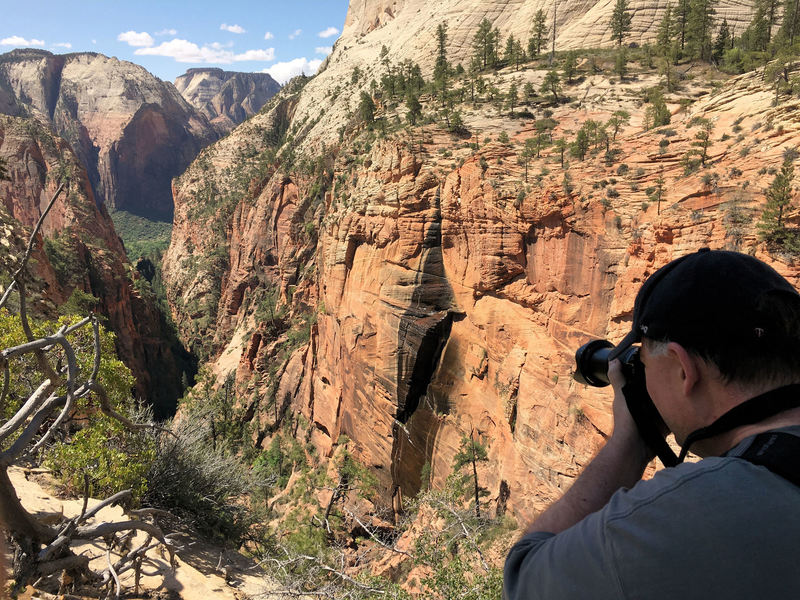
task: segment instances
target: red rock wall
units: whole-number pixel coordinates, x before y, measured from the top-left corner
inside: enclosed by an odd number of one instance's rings
[[[56,307],[66,300],[76,287],[99,298],[98,311],[108,319],[108,325],[115,332],[118,355],[136,376],[138,394],[155,402],[157,411],[165,416],[180,393],[180,373],[176,365],[173,350],[168,344],[159,313],[151,301],[140,296],[134,288],[132,278],[139,276],[127,260],[122,244],[105,209],[97,207],[86,173],[66,142],[54,135],[43,125],[28,119],[0,116],[0,156],[7,161],[11,181],[0,181],[0,197],[10,216],[27,228],[33,228],[55,190],[61,173],[70,173],[69,183],[44,222],[41,233],[45,239],[67,234],[71,248],[75,253],[76,272],[72,276],[72,283],[59,282],[40,245],[37,255],[36,273],[44,282],[44,288],[37,291],[48,301],[37,309],[52,316]]]

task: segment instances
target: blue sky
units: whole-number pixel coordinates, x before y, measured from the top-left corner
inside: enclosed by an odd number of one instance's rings
[[[172,81],[191,67],[213,66],[235,71],[268,72],[281,83],[302,72],[313,74],[340,34],[346,16],[348,0],[259,0],[194,0],[129,0],[29,0],[25,3],[0,0],[0,54],[18,47],[37,47],[57,53],[92,51],[140,64],[161,79]]]

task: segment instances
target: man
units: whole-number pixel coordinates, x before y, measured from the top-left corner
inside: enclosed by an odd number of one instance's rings
[[[614,388],[614,433],[564,495],[534,521],[506,558],[504,592],[507,599],[624,599],[800,598],[800,479],[791,480],[800,455],[800,296],[787,281],[767,265],[748,255],[705,249],[675,260],[653,274],[642,287],[635,301],[632,330],[609,356],[608,376]],[[685,455],[689,448],[703,460],[660,470],[651,480],[640,480],[653,454],[640,436],[621,391],[625,382],[617,355],[639,341],[649,395]]]

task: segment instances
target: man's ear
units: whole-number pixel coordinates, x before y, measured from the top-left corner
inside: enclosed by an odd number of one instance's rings
[[[679,367],[681,371],[680,375],[682,379],[683,393],[688,397],[700,379],[700,372],[697,358],[691,354],[681,345],[675,342],[669,342],[666,349],[676,362],[676,367]]]

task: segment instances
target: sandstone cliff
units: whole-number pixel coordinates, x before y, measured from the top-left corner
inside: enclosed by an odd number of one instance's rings
[[[800,144],[792,99],[772,107],[773,93],[754,75],[715,84],[689,81],[669,101],[673,122],[669,127],[644,132],[641,90],[659,83],[656,71],[643,69],[636,81],[610,81],[607,75],[587,74],[566,92],[576,101],[552,107],[556,138],[571,140],[586,120],[604,121],[621,108],[632,117],[613,142],[609,159],[602,150],[562,168],[556,149],[547,150],[526,169],[519,161],[526,140],[538,134],[532,117],[508,117],[487,106],[460,107],[471,138],[463,140],[432,124],[381,135],[364,129],[356,116],[357,93],[382,74],[378,51],[386,43],[393,59],[432,56],[432,35],[441,15],[470,15],[453,53],[467,54],[471,32],[485,15],[517,34],[512,8],[535,11],[538,5],[512,3],[472,6],[412,2],[368,3],[353,1],[344,33],[320,75],[283,89],[263,111],[203,153],[175,184],[176,222],[164,269],[170,303],[183,335],[207,354],[220,378],[235,372],[243,413],[257,425],[256,442],[273,432],[284,408],[310,422],[308,438],[328,456],[342,433],[351,438],[353,451],[378,476],[386,505],[418,491],[428,464],[434,486],[444,483],[463,436],[474,432],[488,441],[490,462],[479,475],[494,501],[507,503],[522,520],[562,493],[611,430],[610,394],[578,385],[571,378],[574,349],[591,337],[619,338],[629,326],[634,296],[645,277],[670,259],[703,246],[735,248],[762,256],[797,285],[800,273],[790,258],[768,255],[754,234],[766,187],[785,147]],[[708,169],[688,170],[685,157],[697,139],[696,115],[712,119],[714,133]],[[538,90],[544,72],[506,70],[493,79],[501,90],[529,82]],[[378,113],[391,118],[404,112],[379,101]],[[355,65],[366,75],[347,87]],[[680,97],[688,99],[691,109],[680,109]]]
[[[174,84],[185,100],[205,116],[218,132],[225,134],[261,109],[268,100],[278,92],[280,85],[267,73],[245,73],[224,71],[218,68],[192,68],[175,80]]]
[[[21,256],[19,240],[25,243],[29,231],[37,221],[60,180],[68,180],[69,184],[44,222],[33,267],[37,280],[31,289],[37,312],[50,316],[78,289],[99,299],[95,309],[108,319],[108,326],[115,332],[118,355],[136,376],[139,396],[151,399],[158,415],[166,416],[174,407],[175,399],[181,395],[180,383],[181,375],[160,314],[152,298],[141,294],[135,282],[140,277],[127,260],[122,244],[104,207],[96,204],[86,172],[65,140],[53,135],[48,126],[33,119],[0,115],[0,155],[7,163],[10,181],[0,181],[0,199],[5,213],[3,234],[0,238],[0,254],[6,275]],[[74,299],[85,311],[95,307],[77,294]]]
[[[185,101],[171,84],[162,82],[138,65],[92,53],[56,55],[40,50],[16,50],[0,56],[0,111],[13,116],[34,116],[49,122],[55,131],[67,140],[86,169],[97,202],[149,217],[168,218],[172,214],[171,179],[182,171],[203,147],[219,136],[204,118]]]

